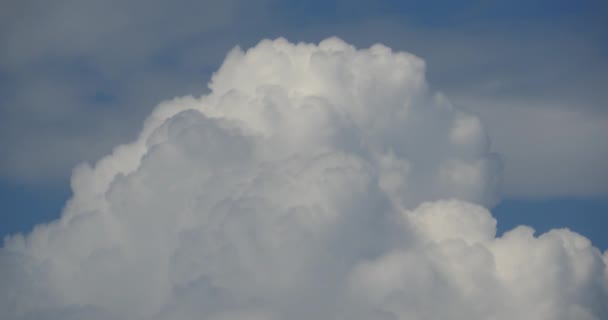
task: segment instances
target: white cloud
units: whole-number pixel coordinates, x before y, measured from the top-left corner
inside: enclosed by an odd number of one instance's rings
[[[496,239],[494,219],[484,207],[497,201],[500,173],[499,159],[492,153],[478,119],[457,108],[427,87],[423,60],[379,45],[361,51],[333,37],[317,45],[265,40],[246,52],[235,48],[210,82],[211,93],[200,98],[184,97],[163,103],[149,116],[136,142],[119,147],[96,164],[77,167],[72,178],[73,198],[68,202],[60,220],[36,228],[30,235],[9,237],[0,253],[0,310],[4,319],[379,319],[603,319],[608,314],[604,302],[608,296],[607,259],[583,237],[566,230],[554,230],[537,238],[524,226]]]
[[[8,1],[0,14],[0,39],[7,49],[0,52],[0,143],[7,152],[0,160],[0,179],[32,186],[53,185],[67,180],[71,167],[84,159],[90,162],[109,152],[112,146],[132,140],[141,121],[157,101],[169,97],[203,93],[201,84],[220,61],[225,51],[236,43],[248,46],[261,37],[282,35],[294,39],[315,40],[334,33],[362,47],[378,41],[423,56],[430,64],[429,72],[432,83],[448,94],[453,102],[480,113],[497,150],[506,159],[505,192],[508,197],[576,197],[605,196],[608,191],[606,144],[601,143],[607,134],[605,104],[608,97],[603,89],[608,68],[601,50],[601,29],[593,25],[604,21],[589,13],[600,12],[591,5],[569,14],[574,19],[584,18],[584,25],[564,21],[560,25],[527,17],[520,27],[483,16],[501,6],[491,5],[486,13],[467,20],[437,19],[440,24],[430,27],[402,7],[391,10],[375,1],[344,2],[300,6],[276,1],[255,1],[179,0],[168,4],[162,1],[76,1],[70,0],[34,1]],[[476,10],[475,6],[459,7],[460,14],[469,15]],[[97,95],[110,97],[108,102],[95,101]],[[558,145],[552,137],[558,135],[566,138]],[[448,12],[438,10],[436,18]]]
[[[603,46],[596,33],[602,28],[591,28],[592,24],[579,25],[557,24],[545,25],[535,20],[518,27],[510,24],[501,28],[491,23],[478,28],[467,28],[457,21],[429,28],[409,24],[402,19],[388,19],[382,18],[331,25],[318,25],[288,33],[292,39],[314,39],[320,34],[336,34],[358,45],[366,45],[379,41],[397,49],[409,51],[423,57],[429,64],[428,72],[432,85],[448,95],[453,104],[479,114],[492,142],[493,149],[504,157],[505,169],[504,196],[510,198],[535,198],[546,199],[566,197],[584,198],[608,196],[608,144],[604,143],[608,135],[607,91],[602,88],[607,81],[608,65],[599,48]]]

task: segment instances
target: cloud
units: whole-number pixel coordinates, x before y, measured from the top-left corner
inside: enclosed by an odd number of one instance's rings
[[[240,11],[257,12],[250,4],[240,3],[237,9],[234,1],[207,0],[203,1],[180,0],[175,2],[130,0],[126,1],[81,1],[63,0],[52,2],[34,0],[30,1],[8,1],[4,3],[0,28],[0,40],[6,49],[0,52],[0,145],[9,151],[0,161],[0,178],[21,184],[54,184],[68,178],[72,167],[82,160],[92,161],[110,152],[113,146],[133,139],[141,122],[151,111],[150,107],[166,97],[179,96],[189,93],[202,94],[200,82],[209,76],[200,70],[209,65],[217,65],[230,45],[218,41],[207,41],[202,45],[194,39],[203,36],[208,39],[240,20]],[[204,47],[204,52],[197,55],[195,63],[190,64],[183,55],[192,51],[192,47]],[[46,152],[54,152],[52,159],[41,160]]]
[[[505,21],[503,25],[495,20],[482,22],[474,20],[473,16],[483,20],[484,15],[473,14],[464,21],[452,22],[441,20],[445,26],[424,27],[403,19],[370,18],[348,23],[312,26],[306,29],[280,33],[298,39],[315,39],[320,34],[336,34],[360,47],[379,41],[397,49],[415,53],[428,61],[428,77],[433,87],[441,89],[455,105],[478,114],[487,129],[495,150],[504,156],[505,169],[504,195],[509,198],[606,197],[608,190],[606,157],[608,150],[603,141],[608,134],[606,104],[608,96],[602,88],[608,66],[601,53],[603,45],[598,39],[606,28],[593,28],[588,16],[580,13],[572,13],[573,17],[587,21],[583,25],[570,23],[547,25],[535,18],[519,27]],[[471,27],[468,20],[475,21],[477,27]],[[563,171],[563,162],[568,169]]]
[[[250,50],[232,49],[209,85],[210,93],[199,98],[185,97],[161,103],[149,117],[136,141],[120,146],[93,166],[82,164],[72,176],[73,197],[67,204],[60,220],[37,226],[31,234],[9,236],[0,252],[0,310],[3,319],[410,319],[602,319],[608,315],[604,302],[608,296],[607,259],[586,238],[566,230],[553,230],[536,238],[530,228],[520,227],[496,238],[495,221],[485,207],[497,202],[502,163],[490,150],[482,125],[475,116],[452,106],[445,97],[429,89],[425,79],[425,64],[420,58],[379,45],[359,50],[335,37],[316,44],[264,40]]]
[[[556,104],[552,107],[527,105],[514,103],[509,105],[493,102],[494,106],[489,108],[483,108],[475,103],[492,104],[490,100],[481,99],[476,101],[472,99],[469,104],[477,110],[487,126],[494,147],[504,153],[505,169],[505,185],[504,189],[506,196],[518,198],[581,197],[604,197],[608,189],[608,168],[602,160],[608,158],[608,144],[604,143],[608,137],[608,119],[601,114],[595,115],[569,109]],[[519,130],[513,130],[514,125],[520,126]]]
[[[443,6],[430,6],[422,2],[366,1],[309,1],[305,3],[266,0],[254,1],[181,0],[168,5],[162,1],[42,1],[8,1],[0,14],[0,40],[7,49],[0,52],[0,145],[8,151],[0,160],[0,179],[18,185],[55,187],[66,180],[72,167],[82,160],[92,161],[111,151],[111,147],[133,139],[141,122],[157,102],[168,97],[205,93],[201,85],[220,62],[224,53],[237,43],[248,47],[262,37],[286,36],[291,39],[314,41],[335,34],[359,46],[366,46],[379,41],[397,49],[416,53],[428,60],[430,81],[448,95],[454,104],[465,106],[480,114],[497,151],[506,156],[505,194],[509,197],[585,197],[606,195],[606,147],[594,145],[605,135],[607,93],[603,89],[608,68],[603,55],[604,24],[603,5],[596,3],[571,5],[575,10],[563,10],[562,6],[522,3],[512,7],[527,8],[523,15],[500,4],[478,6],[475,2]],[[567,136],[565,141],[576,140],[589,147],[573,152],[554,143],[553,135]],[[537,137],[533,147],[520,143],[524,131]],[[568,163],[569,170],[544,163]],[[539,127],[551,134],[538,135]],[[539,121],[524,121],[530,115]],[[545,151],[547,145],[554,146],[550,153]],[[589,130],[589,123],[597,129]]]
[[[63,0],[51,3],[35,0],[27,4],[17,1],[8,1],[7,6],[7,18],[3,23],[10,27],[3,30],[0,35],[8,46],[2,53],[4,60],[2,64],[16,66],[37,60],[45,56],[93,56],[98,64],[126,61],[132,62],[163,47],[169,39],[178,39],[219,28],[231,22],[236,16],[235,2],[211,0],[199,1],[181,0],[171,4],[156,0],[150,1],[133,0],[127,1],[81,1]]]

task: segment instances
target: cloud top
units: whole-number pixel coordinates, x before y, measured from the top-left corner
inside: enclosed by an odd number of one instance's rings
[[[602,302],[607,298],[606,258],[583,237],[565,230],[555,230],[536,238],[530,228],[520,227],[497,239],[494,220],[486,208],[498,200],[501,164],[491,150],[479,118],[452,106],[445,97],[427,88],[422,59],[379,45],[360,50],[334,37],[316,44],[293,44],[283,39],[265,40],[247,51],[237,48],[230,52],[210,83],[210,94],[198,98],[186,97],[164,102],[149,116],[136,142],[118,147],[94,165],[79,165],[72,177],[73,196],[59,221],[37,227],[30,235],[9,237],[0,251],[0,312],[8,319],[439,319],[600,319],[608,314]]]

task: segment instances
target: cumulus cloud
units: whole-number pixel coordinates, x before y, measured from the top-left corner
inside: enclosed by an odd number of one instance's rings
[[[199,98],[185,97],[160,104],[147,120],[136,142],[121,146],[95,164],[76,167],[72,179],[73,197],[66,205],[60,220],[36,227],[30,234],[9,237],[0,251],[0,311],[4,319],[439,319],[602,319],[608,315],[604,302],[608,297],[607,259],[586,238],[566,230],[554,230],[537,237],[531,228],[521,227],[496,238],[496,222],[486,208],[498,200],[501,171],[500,159],[492,153],[482,125],[475,116],[452,106],[445,97],[428,89],[424,62],[415,56],[379,45],[361,50],[332,37],[317,44],[292,44],[283,39],[265,40],[246,52],[238,48],[230,52],[209,85],[210,93]]]

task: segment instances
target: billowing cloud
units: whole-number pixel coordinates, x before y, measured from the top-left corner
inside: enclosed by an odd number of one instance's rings
[[[603,141],[608,138],[606,104],[608,93],[604,88],[608,80],[608,68],[601,39],[605,39],[605,11],[600,3],[575,3],[576,10],[551,10],[552,6],[524,1],[508,5],[528,12],[523,17],[497,3],[485,5],[481,11],[475,1],[447,6],[430,6],[424,1],[298,1],[180,0],[169,2],[156,0],[88,1],[58,0],[4,0],[0,17],[0,113],[0,145],[5,151],[0,159],[0,179],[16,190],[23,184],[29,189],[60,189],[66,193],[71,168],[80,161],[92,161],[110,152],[113,146],[132,140],[137,134],[142,121],[157,102],[168,97],[207,93],[201,84],[220,63],[224,53],[236,43],[249,47],[262,37],[286,36],[291,39],[311,41],[335,34],[363,48],[378,41],[423,56],[429,63],[428,78],[454,102],[478,113],[487,127],[495,148],[506,160],[504,190],[506,198],[603,197],[608,196],[608,147]]]
[[[36,228],[31,234],[8,237],[0,253],[0,310],[3,319],[438,319],[604,319],[608,314],[604,301],[608,298],[608,259],[585,238],[567,230],[554,230],[537,237],[531,228],[521,227],[496,238],[496,222],[486,208],[498,200],[501,171],[500,159],[492,153],[482,125],[476,117],[451,105],[446,98],[426,87],[424,62],[415,56],[378,45],[359,50],[333,37],[316,45],[264,40],[247,52],[234,48],[209,85],[210,93],[199,98],[185,97],[162,103],[147,120],[136,142],[118,147],[93,166],[81,165],[72,176],[73,195],[59,220]]]

